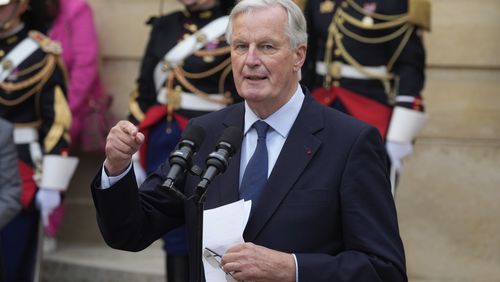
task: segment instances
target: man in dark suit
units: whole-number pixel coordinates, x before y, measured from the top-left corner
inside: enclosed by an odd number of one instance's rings
[[[406,281],[404,250],[399,234],[395,206],[391,195],[382,140],[376,128],[313,101],[306,89],[299,87],[300,71],[305,59],[307,38],[305,19],[299,8],[290,0],[242,0],[231,12],[227,35],[231,48],[232,69],[238,92],[246,101],[191,120],[191,124],[203,127],[207,135],[192,163],[203,167],[206,156],[212,151],[225,128],[232,126],[242,129],[245,134],[240,152],[235,154],[224,174],[214,179],[207,191],[205,209],[211,209],[243,199],[252,199],[252,212],[244,233],[245,243],[234,245],[222,256],[221,264],[224,270],[240,281]],[[196,207],[191,202],[184,203],[161,187],[170,168],[168,164],[162,166],[137,189],[131,163],[131,157],[145,139],[130,122],[122,121],[111,129],[106,147],[106,161],[91,185],[99,225],[104,238],[111,247],[131,251],[143,250],[168,230],[185,223],[188,230],[192,272],[196,264],[193,257],[196,228]],[[266,170],[267,180],[259,193],[247,193],[246,179],[256,154],[262,155],[262,147],[267,160],[260,163]],[[175,185],[186,195],[192,195],[199,180],[197,176],[187,175]],[[267,133],[260,133],[260,126],[264,123]],[[248,189],[257,188],[256,180]]]

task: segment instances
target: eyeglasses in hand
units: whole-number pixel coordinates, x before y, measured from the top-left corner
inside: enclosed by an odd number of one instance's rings
[[[205,247],[204,254],[205,259],[206,257],[207,262],[213,265],[213,263],[216,263],[219,268],[223,271],[224,271],[226,275],[232,276],[231,277],[235,280],[236,280],[233,276],[231,272],[225,272],[223,268],[221,262],[222,256],[216,252],[209,248]]]

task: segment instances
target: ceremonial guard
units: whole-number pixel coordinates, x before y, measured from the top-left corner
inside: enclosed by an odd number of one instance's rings
[[[426,0],[307,0],[304,10],[308,23],[309,42],[308,53],[303,73],[303,81],[312,91],[315,98],[324,104],[338,109],[356,117],[377,127],[380,133],[385,139],[386,147],[391,163],[391,177],[393,193],[396,181],[396,175],[401,171],[403,158],[411,154],[413,148],[412,143],[425,120],[424,107],[421,94],[424,84],[425,53],[421,32],[430,28],[430,3]]]
[[[30,3],[26,0],[0,0],[0,116],[14,124],[14,141],[17,145],[19,170],[22,180],[22,202],[23,209],[1,232],[1,240],[3,244],[2,255],[5,266],[5,281],[33,281],[39,231],[40,217],[45,226],[48,221],[48,215],[61,202],[61,194],[66,188],[76,165],[76,159],[66,156],[69,142],[68,129],[72,120],[65,94],[66,88],[64,72],[59,58],[60,48],[57,44],[39,32],[31,29],[33,26],[26,12]]]
[[[151,173],[163,162],[168,161],[170,153],[179,141],[182,131],[190,118],[221,109],[239,99],[236,93],[231,71],[230,56],[230,48],[227,44],[224,36],[228,21],[227,10],[232,4],[228,2],[220,3],[216,0],[180,0],[185,9],[148,21],[152,28],[143,59],[137,84],[137,90],[132,93],[130,103],[130,120],[139,125],[139,130],[145,134],[146,140],[140,149],[138,158],[146,173]],[[186,236],[184,227],[180,227],[164,236],[167,265],[167,281],[172,282],[188,281]],[[138,162],[134,161],[134,170],[138,178]]]

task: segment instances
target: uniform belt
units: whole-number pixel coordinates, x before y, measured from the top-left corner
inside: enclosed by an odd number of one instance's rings
[[[216,111],[221,109],[226,106],[225,100],[225,96],[222,94],[209,94],[210,100],[204,98],[192,93],[184,92],[180,92],[180,109],[188,110],[203,111]],[[167,104],[168,102],[167,100],[166,89],[163,87],[157,96],[157,101],[162,104]],[[214,102],[219,101],[221,102]]]
[[[335,64],[340,67],[340,74],[339,72],[340,77],[345,78],[359,79],[368,80],[374,79],[374,78],[366,75],[355,68],[349,65],[343,64],[339,62],[334,62],[331,66]],[[368,72],[376,75],[383,76],[387,75],[387,66],[362,66],[362,68]],[[327,73],[327,68],[325,63],[320,61],[316,61],[316,73],[325,76]]]
[[[17,144],[27,144],[38,141],[38,132],[36,129],[32,128],[15,128],[14,131],[14,142]]]

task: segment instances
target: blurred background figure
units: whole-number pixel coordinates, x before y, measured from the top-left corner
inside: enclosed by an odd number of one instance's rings
[[[67,69],[68,75],[68,100],[72,115],[72,124],[70,129],[70,133],[72,142],[72,147],[78,147],[82,142],[83,122],[86,114],[90,111],[89,106],[89,101],[103,96],[105,92],[101,80],[99,71],[100,59],[98,34],[95,27],[92,9],[85,0],[44,0],[47,11],[47,33],[50,38],[60,43],[63,51],[61,56]]]
[[[21,209],[21,182],[18,170],[18,161],[16,147],[13,138],[13,125],[1,118],[0,119],[0,231]],[[3,272],[4,272],[3,259],[0,255],[0,281],[4,281]],[[0,252],[1,254],[2,244],[0,237]]]
[[[88,127],[99,127],[99,124],[86,125],[86,120],[91,110],[91,106],[104,97],[104,88],[101,82],[99,71],[100,60],[98,35],[95,27],[91,8],[85,0],[41,0],[32,2],[33,9],[45,10],[44,28],[50,38],[58,42],[62,48],[61,58],[63,59],[67,72],[67,91],[68,101],[72,116],[70,131],[72,150],[85,151],[89,146],[85,142],[93,142],[85,139],[94,134],[92,130],[84,130]],[[56,249],[56,236],[64,216],[64,203],[63,203],[51,213],[49,220],[49,225],[45,228],[44,251],[50,252]]]
[[[311,90],[314,97],[322,103],[354,116],[375,126],[385,139],[387,152],[391,163],[391,178],[393,193],[395,188],[397,174],[402,170],[402,160],[412,152],[413,148],[412,142],[421,128],[425,119],[424,108],[421,93],[424,86],[425,54],[421,32],[430,28],[430,3],[426,0],[306,0],[304,13],[308,22],[309,44],[306,65],[303,69],[303,81]]]
[[[152,19],[148,22],[152,27],[148,43],[142,61],[136,90],[132,93],[130,101],[130,119],[145,134],[146,139],[134,163],[134,170],[139,183],[145,175],[138,170],[140,165],[147,175],[154,171],[162,163],[166,161],[180,139],[181,133],[189,119],[210,112],[218,110],[240,99],[236,93],[231,72],[230,55],[230,48],[226,43],[224,35],[228,20],[226,14],[233,3],[231,1],[221,2],[214,0],[180,0],[186,9]],[[167,256],[167,281],[172,282],[188,281],[188,263],[185,228],[181,227],[164,236],[164,246]]]
[[[66,83],[62,63],[59,58],[60,46],[38,31],[43,29],[43,9],[28,9],[30,2],[26,0],[0,0],[0,53],[2,62],[0,66],[0,116],[14,124],[14,140],[17,146],[19,170],[22,180],[22,192],[21,201],[23,210],[1,230],[2,256],[5,266],[5,281],[33,281],[40,219],[47,228],[49,214],[61,203],[61,193],[66,189],[73,172],[64,170],[74,165],[74,158],[67,157],[69,146],[69,129],[71,122],[71,115],[66,98]]]

